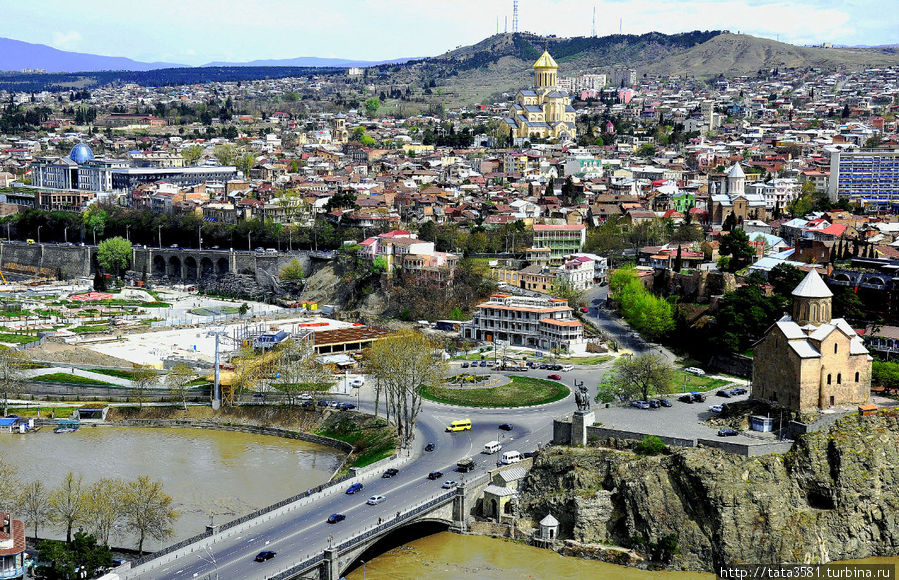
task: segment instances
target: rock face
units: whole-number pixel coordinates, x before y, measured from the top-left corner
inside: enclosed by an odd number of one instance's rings
[[[712,570],[716,565],[765,562],[798,562],[821,563],[833,560],[897,555],[899,547],[899,419],[891,416],[863,417],[851,416],[837,422],[829,431],[803,435],[788,454],[746,458],[707,448],[675,448],[669,456],[639,457],[630,452],[605,449],[551,448],[540,455],[528,477],[522,500],[523,515],[537,522],[550,511],[560,522],[560,537],[587,543],[608,543],[640,549],[634,538],[656,543],[669,534],[676,534],[680,553],[667,565],[682,569]]]

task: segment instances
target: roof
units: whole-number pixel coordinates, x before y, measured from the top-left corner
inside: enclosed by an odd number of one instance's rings
[[[494,485],[488,485],[484,490],[484,494],[491,494],[500,497],[504,497],[516,495],[519,493],[515,490],[510,488]]]
[[[792,296],[796,297],[813,298],[823,298],[832,297],[833,295],[816,270],[811,270],[797,287],[792,291]]]
[[[12,547],[4,549],[0,549],[0,557],[5,556],[13,556],[24,552],[26,548],[25,537],[25,531],[24,522],[20,520],[12,519],[11,515],[7,513],[0,513],[0,525],[9,518],[11,525],[10,533],[0,532],[0,540],[12,541]]]
[[[543,318],[539,322],[556,326],[571,327],[581,327],[581,322],[577,320],[562,320],[547,318]]]
[[[542,231],[577,231],[586,230],[586,225],[581,224],[579,225],[574,225],[566,224],[562,225],[542,224],[535,224],[533,227],[535,232]]]
[[[314,332],[314,343],[316,347],[328,345],[335,345],[365,341],[370,341],[384,338],[393,333],[390,330],[365,326],[354,327]]]
[[[551,55],[550,55],[546,49],[534,64],[532,68],[558,68],[558,65]]]
[[[499,472],[499,476],[506,482],[510,482],[520,480],[526,477],[527,473],[524,467],[516,466],[516,467],[505,470]]]
[[[546,515],[539,523],[541,526],[545,526],[550,527],[559,525],[559,521],[551,514]]]

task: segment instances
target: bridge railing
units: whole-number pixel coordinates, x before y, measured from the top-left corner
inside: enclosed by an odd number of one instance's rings
[[[339,553],[371,537],[376,536],[429,510],[436,506],[450,502],[457,495],[457,491],[453,489],[440,494],[413,508],[404,512],[398,512],[397,516],[382,523],[374,526],[339,544],[332,549]],[[299,563],[284,569],[272,576],[268,576],[265,580],[286,580],[309,569],[324,560],[324,553],[308,557]]]

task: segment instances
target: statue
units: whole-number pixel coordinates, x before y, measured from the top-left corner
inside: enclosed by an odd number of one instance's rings
[[[578,410],[581,411],[589,411],[591,406],[587,389],[583,382],[578,385],[578,389],[575,393],[575,398]]]

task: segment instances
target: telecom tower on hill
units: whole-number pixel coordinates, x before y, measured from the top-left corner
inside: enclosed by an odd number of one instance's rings
[[[513,9],[512,30],[513,34],[519,32],[518,22],[519,24],[518,15],[518,0],[513,0]]]

